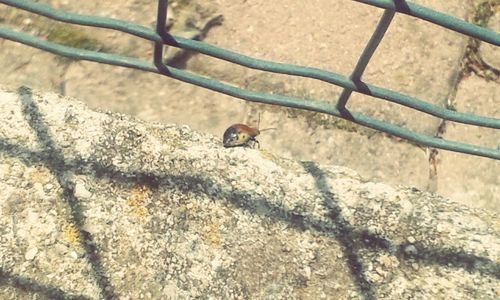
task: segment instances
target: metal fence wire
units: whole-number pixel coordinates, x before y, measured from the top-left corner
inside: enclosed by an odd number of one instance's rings
[[[476,126],[500,129],[500,119],[473,115],[450,110],[413,97],[361,81],[362,75],[373,54],[390,25],[395,13],[400,13],[410,15],[500,47],[500,33],[469,23],[459,19],[404,0],[354,0],[356,1],[385,9],[375,30],[358,61],[357,65],[350,76],[346,76],[321,69],[262,60],[249,57],[202,42],[171,35],[166,30],[167,0],[159,0],[156,30],[136,24],[104,17],[82,15],[54,9],[47,5],[25,0],[0,0],[4,4],[67,23],[111,29],[127,33],[155,42],[153,62],[148,62],[136,58],[69,47],[43,40],[21,32],[17,32],[0,26],[0,37],[47,51],[59,55],[79,60],[85,60],[137,69],[160,74],[215,91],[249,101],[283,106],[328,114],[426,146],[496,159],[500,160],[500,149],[487,148],[418,133],[347,109],[346,104],[353,91],[408,107],[433,116],[447,120]],[[314,101],[282,95],[270,94],[243,89],[201,76],[167,65],[162,61],[164,44],[197,52],[250,68],[276,73],[312,78],[345,88],[336,103]]]

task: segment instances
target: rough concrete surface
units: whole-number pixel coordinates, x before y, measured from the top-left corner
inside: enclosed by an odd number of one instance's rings
[[[500,53],[499,48],[495,46],[487,43],[482,43],[480,49],[480,54],[485,63],[489,65],[499,71],[500,71]],[[488,27],[496,32],[500,32],[500,5],[498,5],[495,14],[493,14],[488,23]]]
[[[471,199],[475,199],[472,206],[485,208],[494,211],[499,211],[500,187],[500,161],[488,159],[473,159],[469,157],[462,157],[455,153],[445,153],[441,158],[439,170],[441,175],[438,179],[438,190],[443,191],[456,201],[466,203]],[[457,92],[457,110],[487,116],[500,116],[500,111],[499,99],[500,95],[499,84],[492,81],[488,82],[476,76],[471,76],[463,81]],[[443,138],[454,140],[461,140],[469,143],[481,145],[495,149],[500,149],[500,130],[490,129],[476,130],[471,126],[449,123]],[[479,172],[482,176],[475,176]],[[463,178],[471,178],[464,181]],[[457,164],[457,160],[462,162]]]
[[[198,130],[220,136],[228,125],[238,122],[246,122],[253,126],[261,116],[261,127],[278,127],[277,131],[263,134],[260,141],[268,149],[286,157],[347,166],[356,170],[367,179],[414,186],[426,190],[437,192],[471,206],[486,202],[477,196],[483,193],[483,188],[499,184],[483,176],[481,169],[472,167],[481,164],[482,158],[451,154],[456,164],[470,168],[469,176],[462,176],[460,184],[475,189],[471,197],[458,196],[452,185],[445,185],[451,170],[434,162],[446,161],[449,151],[434,152],[357,126],[340,124],[336,118],[260,105],[251,104],[163,77],[142,72],[87,62],[68,61],[24,46],[1,40],[0,61],[5,72],[2,82],[14,88],[23,84],[76,97],[94,107],[133,115],[145,120],[187,124]],[[254,57],[321,68],[349,75],[382,13],[380,9],[352,1],[308,1],[298,5],[285,0],[273,1],[236,1],[216,0],[200,3],[189,1],[171,1],[169,16],[173,33],[185,36],[200,28],[214,15],[224,15],[223,25],[210,28],[204,37],[207,42]],[[443,106],[447,104],[457,88],[466,83],[456,82],[467,41],[467,37],[421,20],[397,14],[387,34],[366,71],[364,80]],[[203,56],[188,56],[174,64],[178,67],[250,89],[335,102],[341,89],[316,81],[264,73],[246,69]],[[57,8],[84,14],[95,14],[136,22],[146,26],[154,26],[156,3],[152,1],[124,1],[104,5],[98,1],[78,1],[47,0],[43,1]],[[440,120],[379,100],[354,94],[349,104],[352,109],[431,135],[439,134]],[[151,46],[137,38],[112,31],[77,27],[86,35],[96,39],[103,50],[151,60]],[[56,24],[34,15],[0,7],[6,16],[3,21],[16,29],[42,36]],[[478,1],[447,1],[425,0],[418,3],[469,21]],[[494,58],[499,48],[481,44],[486,56]],[[490,97],[498,97],[498,83]],[[494,204],[486,207],[499,208],[498,200],[493,198]],[[491,19],[490,26],[494,28],[497,13]],[[485,137],[488,144],[495,137]],[[478,180],[486,184],[475,185]]]
[[[500,295],[500,219],[489,211],[467,208],[442,197],[415,189],[365,181],[355,172],[347,168],[282,158],[268,151],[249,148],[223,148],[218,138],[181,126],[149,123],[120,114],[93,111],[79,101],[54,94],[39,94],[25,87],[14,90],[0,89],[0,299],[167,299],[334,299],[498,299]]]
[[[15,88],[22,85],[53,91],[81,99],[92,107],[133,115],[144,120],[186,124],[197,130],[220,136],[230,124],[244,122],[254,125],[260,115],[262,127],[278,127],[261,136],[261,144],[272,152],[294,159],[312,160],[327,164],[344,165],[357,170],[366,179],[413,186],[425,190],[437,192],[471,206],[486,202],[480,195],[495,195],[494,190],[483,190],[500,184],[483,174],[481,166],[484,159],[442,151],[433,151],[357,126],[347,125],[332,117],[249,103],[160,76],[132,70],[82,61],[71,61],[1,39],[0,62],[3,72],[0,82]],[[383,10],[349,0],[332,1],[319,0],[294,3],[286,0],[268,1],[213,0],[201,2],[189,1],[170,1],[169,23],[174,34],[189,36],[215,15],[222,15],[225,22],[204,32],[204,40],[212,44],[254,57],[321,68],[346,75],[350,73],[377,23]],[[399,91],[442,106],[447,105],[457,89],[469,91],[468,99],[476,92],[463,81],[457,81],[468,38],[430,23],[397,13],[394,21],[367,69],[364,78],[368,82]],[[285,94],[334,102],[340,93],[340,88],[311,80],[269,74],[236,66],[200,55],[186,56],[173,64],[181,68],[253,90]],[[154,27],[156,13],[156,1],[130,0],[115,2],[47,0],[42,2],[57,8],[79,13],[112,17]],[[431,135],[439,134],[440,120],[379,100],[354,94],[349,104],[349,108]],[[76,26],[74,34],[95,39],[97,49],[151,60],[152,44],[132,36],[112,31]],[[48,33],[60,28],[62,24],[0,5],[1,21],[9,27],[46,38]],[[428,0],[415,2],[471,22],[477,4],[485,1],[449,1]],[[442,163],[452,157],[455,165],[470,170],[457,182],[446,176],[454,171]],[[498,54],[498,47],[480,45],[486,61],[492,64]],[[488,97],[495,99],[493,105],[498,106],[498,81]],[[455,185],[469,186],[468,197],[458,194]],[[474,127],[485,139],[479,144],[488,144],[495,138]],[[498,18],[498,8],[489,24],[495,30]],[[500,211],[497,196],[492,205],[482,206]]]

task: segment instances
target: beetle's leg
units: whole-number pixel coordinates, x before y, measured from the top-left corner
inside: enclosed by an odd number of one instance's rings
[[[257,139],[253,138],[252,140],[253,140],[255,144],[257,144],[259,151],[260,149],[260,143]]]

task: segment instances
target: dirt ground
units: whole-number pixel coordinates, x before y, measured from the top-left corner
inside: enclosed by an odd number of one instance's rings
[[[259,139],[263,149],[280,156],[350,167],[367,179],[411,186],[436,192],[464,204],[500,211],[500,161],[421,147],[329,116],[266,105],[253,104],[164,77],[135,70],[81,61],[72,61],[5,40],[0,40],[0,62],[5,75],[0,84],[12,86],[27,85],[38,89],[51,90],[74,97],[97,109],[120,112],[153,122],[187,124],[197,130],[220,136],[229,125],[241,122],[255,125],[260,116],[260,128],[277,127],[275,131],[263,132]],[[335,1],[319,0],[296,3],[284,0],[271,1],[213,0],[200,2],[186,0],[171,1],[170,21],[172,34],[189,37],[199,34],[207,43],[257,58],[320,68],[346,75],[350,74],[382,14],[382,10],[353,1]],[[470,43],[468,37],[398,13],[363,77],[366,82],[398,91],[441,106],[454,107],[459,110],[500,118],[498,77],[486,77],[482,71],[468,72],[464,62]],[[341,92],[340,88],[308,79],[272,74],[248,69],[201,55],[178,55],[171,63],[188,71],[252,90],[290,95],[334,103]],[[62,24],[0,5],[0,10],[4,16],[0,21],[15,29],[64,43],[72,36],[77,42],[86,41],[90,48],[151,60],[152,44],[138,38],[112,31],[74,26],[71,31],[61,34]],[[354,94],[349,103],[350,108],[419,132],[500,149],[500,131],[446,123],[443,127],[441,120],[376,99]],[[117,2],[49,0],[40,2],[72,12],[112,17],[153,27],[156,15],[156,1],[130,0]],[[446,1],[428,0],[415,2],[472,22],[482,1]],[[206,26],[219,15],[224,17],[223,23]],[[491,4],[488,8],[498,15],[498,6]]]

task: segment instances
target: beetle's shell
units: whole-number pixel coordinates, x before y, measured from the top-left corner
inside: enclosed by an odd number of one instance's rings
[[[223,143],[224,147],[230,147],[243,146],[247,145],[250,141],[254,140],[255,142],[255,137],[260,134],[259,130],[248,126],[243,124],[234,124],[227,129],[224,133],[223,138]]]

